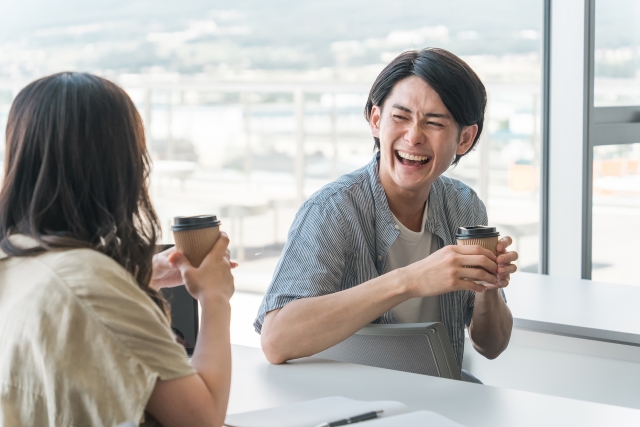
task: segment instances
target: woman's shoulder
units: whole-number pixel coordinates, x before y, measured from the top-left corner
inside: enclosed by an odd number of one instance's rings
[[[64,281],[73,284],[85,283],[87,286],[97,282],[85,280],[89,278],[98,279],[103,279],[117,284],[138,287],[132,275],[113,259],[106,255],[93,249],[78,248],[64,250],[48,251],[37,256],[36,260],[46,266],[57,276]]]
[[[148,356],[150,352],[167,355],[168,359],[184,358],[184,350],[176,344],[166,316],[160,309],[138,285],[132,275],[113,259],[97,251],[89,249],[69,249],[65,250],[48,251],[32,257],[14,257],[6,268],[14,278],[27,278],[30,271],[36,272],[30,282],[29,287],[33,289],[32,295],[39,301],[37,310],[50,312],[70,310],[96,335],[107,334],[103,337],[117,347],[127,348],[128,352],[149,363],[154,357]],[[161,367],[156,367],[157,371],[163,372]],[[4,281],[9,278],[5,274]]]
[[[55,292],[55,288],[84,289],[85,293],[90,288],[103,288],[105,281],[116,287],[125,288],[139,289],[132,275],[113,259],[95,250],[82,248],[51,250],[24,256],[10,256],[0,250],[0,256],[2,275],[9,285],[13,283],[21,283],[25,286],[38,284],[34,290],[38,289],[42,292]],[[14,235],[9,238],[13,245],[22,249],[30,249],[38,246],[37,241],[29,236],[21,235]]]
[[[45,383],[54,384],[56,391],[63,394],[76,389],[80,380],[83,388],[84,401],[60,406],[56,415],[78,419],[95,409],[97,419],[139,419],[157,378],[170,380],[192,374],[184,349],[176,343],[166,317],[136,284],[132,276],[115,261],[103,254],[89,249],[72,249],[46,252],[34,256],[6,257],[0,264],[0,289],[4,291],[0,293],[0,323],[11,324],[11,329],[0,336],[0,380],[17,389],[15,402],[32,400],[32,396],[42,396],[53,401],[55,396],[46,394]],[[47,363],[43,370],[36,361],[46,357]],[[68,360],[84,360],[80,367]],[[3,372],[12,372],[11,378],[2,377]]]
[[[84,279],[88,277],[104,277],[135,285],[135,281],[131,274],[113,259],[98,251],[87,248],[49,250],[27,256],[10,256],[0,250],[0,260],[5,260],[5,268],[17,273],[40,273],[32,277],[51,276],[51,279],[71,280],[80,278]],[[38,247],[38,242],[32,237],[18,234],[10,236],[10,240],[13,245],[22,249],[29,249]]]
[[[79,305],[85,314],[94,317],[102,323],[111,323],[111,314],[117,312],[119,308],[127,307],[137,312],[147,312],[148,317],[163,321],[164,315],[151,299],[141,290],[133,276],[118,263],[107,255],[91,249],[78,248],[76,249],[53,250],[30,256],[12,257],[5,262],[4,279],[10,287],[10,282],[22,284],[25,288],[29,288],[31,297],[39,300],[43,298],[63,304]]]

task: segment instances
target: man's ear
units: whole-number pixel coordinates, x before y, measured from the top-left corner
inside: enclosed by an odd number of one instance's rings
[[[467,153],[472,146],[476,136],[478,132],[478,124],[463,127],[462,131],[461,131],[458,145],[456,151],[456,155],[463,155]]]
[[[369,120],[369,123],[373,137],[379,138],[380,128],[380,124],[382,111],[380,107],[375,104],[372,108]]]

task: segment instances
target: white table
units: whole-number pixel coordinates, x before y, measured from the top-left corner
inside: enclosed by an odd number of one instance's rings
[[[514,328],[508,349],[495,360],[487,360],[474,351],[469,343],[465,346],[464,367],[486,383],[500,387],[640,409],[640,312],[637,307],[640,296],[640,286],[624,285],[517,272],[512,277],[506,292],[508,303],[514,317]]]
[[[362,400],[395,400],[404,403],[412,410],[428,410],[437,412],[465,426],[509,427],[530,426],[540,427],[607,426],[640,426],[640,411],[632,409],[549,396],[533,393],[480,385],[376,368],[329,361],[316,358],[306,358],[280,365],[269,365],[260,349],[233,345],[233,376],[228,413],[234,413],[260,409],[306,400],[335,395]]]
[[[622,344],[640,347],[640,312],[637,308],[640,300],[640,286],[604,283],[587,280],[562,278],[544,275],[518,272],[512,276],[511,284],[506,290],[507,300],[514,317],[514,327],[533,331]]]

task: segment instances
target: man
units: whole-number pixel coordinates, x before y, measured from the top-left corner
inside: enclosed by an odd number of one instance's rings
[[[469,66],[453,54],[441,49],[404,52],[384,69],[373,84],[365,110],[378,153],[368,165],[322,188],[303,204],[290,229],[287,243],[254,325],[261,336],[262,349],[270,363],[277,363],[318,353],[342,341],[369,323],[407,323],[439,321],[445,325],[459,365],[462,365],[465,325],[475,349],[489,359],[497,357],[508,345],[512,326],[512,317],[501,289],[508,285],[518,253],[505,251],[512,241],[509,237],[502,238],[497,245],[498,256],[479,246],[455,246],[455,235],[459,226],[487,225],[486,209],[473,190],[460,182],[441,175],[476,145],[483,127],[486,93],[483,84]]]

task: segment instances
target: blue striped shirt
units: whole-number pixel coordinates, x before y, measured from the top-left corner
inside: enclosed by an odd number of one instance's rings
[[[351,288],[384,274],[387,253],[399,234],[383,188],[381,184],[378,169],[378,152],[369,164],[328,184],[310,197],[300,208],[289,231],[288,239],[270,285],[264,297],[254,324],[256,331],[260,333],[266,313],[284,306],[295,299],[321,296]],[[438,238],[439,247],[456,244],[455,234],[459,226],[488,225],[485,206],[473,190],[457,180],[442,176],[433,183],[429,193],[428,214],[425,228]],[[475,292],[463,290],[440,295],[441,317],[450,339],[458,364],[462,365],[464,346],[464,328],[470,324],[473,312]],[[373,323],[397,323],[393,313],[388,310]]]

